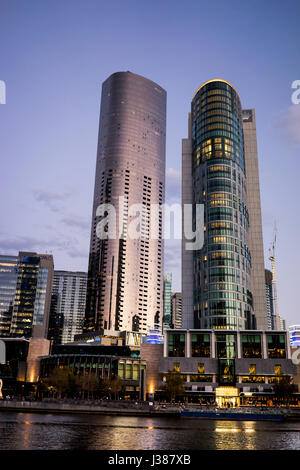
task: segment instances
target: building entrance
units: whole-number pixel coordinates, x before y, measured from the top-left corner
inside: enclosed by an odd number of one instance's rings
[[[239,394],[239,390],[237,388],[233,387],[217,387],[216,390],[216,400],[218,407],[223,407],[221,408],[228,407],[238,407],[240,404]]]

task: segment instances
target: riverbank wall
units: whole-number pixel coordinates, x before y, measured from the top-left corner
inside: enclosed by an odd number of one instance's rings
[[[78,413],[99,414],[125,416],[149,416],[168,417],[166,416],[176,417],[180,417],[181,408],[175,407],[169,407],[165,409],[154,409],[153,406],[147,405],[133,405],[129,407],[118,406],[100,405],[78,404],[72,404],[60,402],[54,403],[50,403],[30,401],[20,401],[4,400],[0,402],[0,411],[36,412],[47,413]]]
[[[37,401],[28,401],[0,400],[0,411],[28,412],[45,413],[64,413],[75,414],[73,413],[126,416],[133,416],[137,417],[141,416],[162,417],[180,417],[183,407],[167,405],[166,408],[156,406],[152,406],[147,403],[130,403],[122,402],[106,403],[104,402],[96,404],[82,403],[65,403],[62,401],[51,402]],[[300,408],[282,408],[280,411],[288,421],[300,421]],[[254,414],[257,409],[252,409]],[[226,410],[223,411],[226,415]]]

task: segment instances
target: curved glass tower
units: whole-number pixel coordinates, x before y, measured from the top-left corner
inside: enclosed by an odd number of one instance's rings
[[[252,297],[249,288],[251,265],[251,256],[248,244],[249,218],[246,201],[245,167],[242,112],[240,100],[236,90],[226,81],[217,79],[206,82],[197,91],[193,97],[191,111],[191,140],[193,196],[192,194],[192,204],[204,204],[205,211],[204,220],[204,245],[202,249],[193,252],[193,301],[194,327],[220,329],[240,329],[249,327],[252,310]]]

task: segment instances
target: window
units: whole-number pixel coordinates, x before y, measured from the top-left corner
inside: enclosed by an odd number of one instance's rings
[[[210,357],[210,335],[208,334],[191,334],[191,353],[192,357]]]
[[[230,359],[236,357],[236,343],[235,336],[233,335],[227,334],[225,335],[221,334],[217,334],[216,337],[216,347],[217,357],[220,358],[226,358]]]
[[[235,383],[235,367],[234,360],[228,360],[220,359],[219,362],[219,381],[220,385],[226,385],[226,384],[230,385]]]
[[[241,338],[242,346],[242,357],[245,358],[260,358],[262,357],[261,344],[261,337],[260,335],[248,334],[250,335],[243,334]]]
[[[213,376],[211,375],[205,375],[197,374],[199,375],[193,374],[195,375],[190,375],[190,382],[213,382]]]
[[[185,334],[175,333],[170,333],[168,336],[168,356],[171,357],[184,357],[185,355]]]
[[[285,341],[285,335],[279,334],[267,334],[267,343],[268,357],[271,358],[285,358],[286,356]]]
[[[263,376],[250,375],[248,376],[242,376],[242,380],[241,378],[242,383],[265,383],[265,377]]]

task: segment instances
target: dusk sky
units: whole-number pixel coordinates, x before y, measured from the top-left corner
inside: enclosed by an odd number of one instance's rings
[[[300,316],[297,302],[300,279],[299,230],[300,104],[292,104],[292,82],[300,79],[300,1],[252,1],[140,0],[62,0],[0,0],[0,79],[6,83],[6,104],[0,104],[1,200],[0,254],[16,254],[20,250],[53,253],[56,269],[87,270],[102,81],[115,72],[128,70],[155,81],[167,91],[167,202],[180,202],[181,139],[187,137],[187,117],[193,95],[202,83],[213,78],[221,78],[230,82],[238,90],[243,108],[255,108],[256,112],[265,256],[265,266],[270,268],[268,251],[273,238],[273,228],[275,219],[278,231],[276,248],[279,312],[289,325],[300,322]],[[173,273],[173,291],[180,291],[180,241],[169,241],[165,248],[165,272]]]

